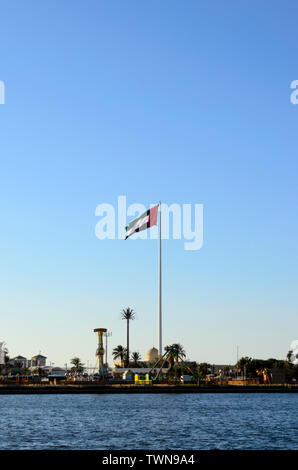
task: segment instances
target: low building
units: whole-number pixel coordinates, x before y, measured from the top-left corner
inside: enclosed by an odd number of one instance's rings
[[[48,378],[53,379],[65,379],[66,377],[66,373],[65,369],[64,369],[60,367],[52,367],[48,376]]]
[[[216,364],[212,365],[211,366],[211,373],[218,376],[218,375],[222,375],[227,376],[233,375],[237,373],[237,369],[236,369],[235,365],[221,364],[222,365]]]
[[[11,364],[14,366],[18,364],[20,364],[22,368],[26,368],[27,366],[28,361],[27,358],[20,355],[17,356],[11,359]]]
[[[66,372],[65,368],[60,367],[56,366],[45,366],[41,368],[45,374],[46,375],[65,375],[66,373]]]
[[[129,367],[131,368],[120,368],[114,369],[112,373],[114,378],[122,379],[125,373],[127,376],[128,370],[131,376],[137,375],[141,376],[149,373],[152,372],[158,373],[160,369],[161,368],[155,368],[153,371],[150,367],[144,368],[138,367],[140,368],[133,368]],[[168,368],[162,368],[162,373],[168,372]]]
[[[48,358],[42,355],[38,354],[38,355],[32,357],[28,362],[28,366],[31,367],[42,367],[46,366],[46,359]]]

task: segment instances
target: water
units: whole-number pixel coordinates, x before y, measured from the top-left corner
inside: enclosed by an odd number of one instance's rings
[[[298,449],[298,435],[297,431],[298,415],[298,394],[176,394],[137,395],[112,394],[114,395],[14,395],[0,396],[0,449],[164,449]]]

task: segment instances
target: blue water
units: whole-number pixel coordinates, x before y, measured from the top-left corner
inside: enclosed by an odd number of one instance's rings
[[[0,449],[164,449],[298,449],[298,394],[219,394],[173,395],[165,394],[147,395],[132,394],[128,395],[114,394],[108,395],[16,395],[0,396]]]

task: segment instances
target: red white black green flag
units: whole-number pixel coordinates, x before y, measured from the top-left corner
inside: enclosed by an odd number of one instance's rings
[[[136,219],[131,222],[127,227],[126,225],[126,234],[125,239],[126,239],[132,235],[137,232],[143,231],[152,226],[157,225],[158,205],[157,205],[152,208],[148,210]]]

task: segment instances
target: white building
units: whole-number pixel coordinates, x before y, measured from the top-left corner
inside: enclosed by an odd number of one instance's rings
[[[31,367],[42,367],[46,366],[46,359],[48,358],[42,355],[38,354],[38,355],[32,357],[28,362],[28,366]]]

